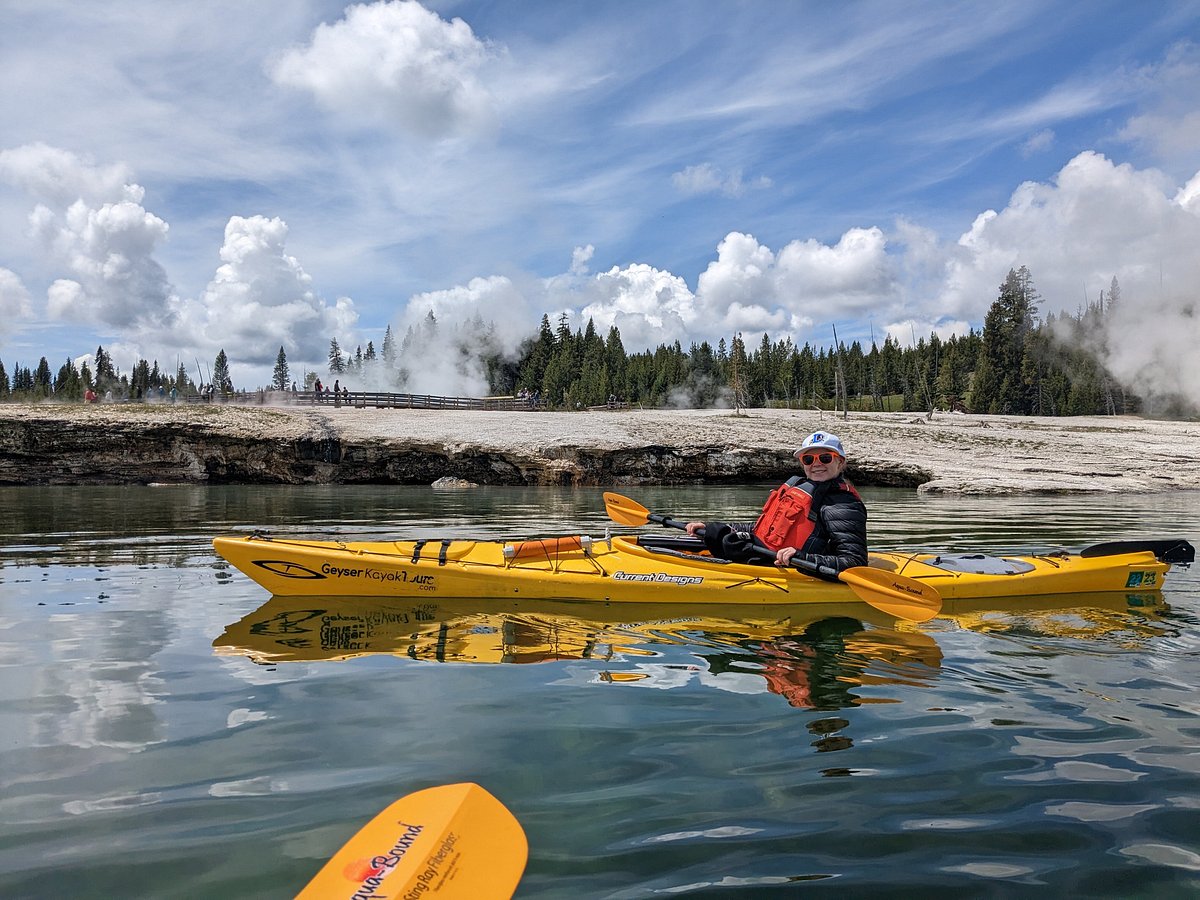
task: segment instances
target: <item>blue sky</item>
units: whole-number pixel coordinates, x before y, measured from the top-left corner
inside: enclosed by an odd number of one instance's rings
[[[480,314],[514,346],[547,312],[619,327],[628,349],[744,334],[753,345],[764,332],[825,347],[833,338],[946,335],[979,325],[1009,267],[1028,265],[1047,311],[1076,309],[1118,279],[1130,314],[1112,364],[1129,379],[1182,379],[1173,389],[1200,387],[1200,377],[1155,368],[1200,338],[1191,310],[1200,273],[1200,3],[591,2],[438,3],[209,2],[9,0],[0,13],[0,356],[7,366],[83,356],[102,342],[126,372],[142,354],[169,366],[227,350],[238,386],[265,383],[280,344],[295,368],[322,366],[331,336],[350,349],[434,312],[450,333]],[[424,346],[414,389],[478,392],[478,378],[442,367],[440,348]]]

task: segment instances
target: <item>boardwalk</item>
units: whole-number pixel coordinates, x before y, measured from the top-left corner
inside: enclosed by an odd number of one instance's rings
[[[266,390],[218,394],[210,399],[200,396],[187,397],[188,402],[205,402],[270,405],[315,405],[334,408],[419,409],[500,410],[518,410],[527,411],[544,409],[544,405],[527,398],[504,396],[481,398],[444,396],[420,394],[355,391],[344,389],[336,394],[331,389],[319,393],[312,391],[288,391]]]
[[[196,395],[185,398],[188,403],[208,402],[242,404],[303,406],[308,405],[337,408],[491,410],[542,411],[548,407],[539,399],[517,396],[497,396],[482,398],[445,396],[420,394],[353,391],[344,388],[339,394],[327,389],[319,394],[315,391],[290,391],[264,390],[218,394],[214,396]],[[623,410],[631,408],[631,404],[623,401],[611,401],[605,404],[585,408],[591,410]]]

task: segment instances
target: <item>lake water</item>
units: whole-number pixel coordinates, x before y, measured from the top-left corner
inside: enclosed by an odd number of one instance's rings
[[[748,609],[708,612],[545,603],[496,614],[477,601],[425,606],[275,600],[212,553],[213,535],[262,527],[276,534],[507,538],[571,532],[602,535],[606,525],[599,490],[484,488],[455,492],[389,487],[5,488],[0,510],[0,897],[289,897],[383,805],[425,786],[469,780],[486,786],[522,821],[532,849],[518,897],[791,896],[837,892],[843,896],[1196,896],[1200,889],[1200,571],[1175,569],[1163,594],[1093,597],[1087,609],[1031,603],[915,625],[875,617],[805,620],[802,611]],[[1193,494],[999,499],[919,496],[907,490],[866,490],[876,548],[1035,550],[1133,538],[1200,537],[1200,497]],[[654,511],[685,517],[751,516],[766,486],[624,489]]]

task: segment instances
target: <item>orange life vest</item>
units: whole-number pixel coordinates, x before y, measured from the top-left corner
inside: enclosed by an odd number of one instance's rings
[[[813,483],[802,481],[797,484],[787,483],[780,486],[770,494],[754,527],[755,536],[761,544],[773,551],[786,547],[802,548],[815,529],[816,513],[812,506]]]
[[[810,481],[794,478],[776,489],[770,494],[753,529],[756,540],[773,552],[785,547],[803,548],[815,529],[818,511],[812,507],[814,485]],[[848,491],[857,497],[858,493],[849,482],[838,479],[836,486]]]

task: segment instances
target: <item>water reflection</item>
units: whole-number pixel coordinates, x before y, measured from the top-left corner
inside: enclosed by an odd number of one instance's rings
[[[1150,638],[1160,638],[1177,633],[1178,627],[1169,621],[1171,610],[1160,592],[1110,592],[1085,592],[1024,598],[987,599],[972,601],[946,601],[939,619],[942,625],[951,623],[958,628],[975,632],[1026,637],[1072,638],[1133,648],[1145,646]]]
[[[868,703],[897,703],[901,694],[888,686],[923,687],[936,677],[943,657],[936,634],[961,630],[1028,639],[1032,637],[1096,640],[1127,648],[1178,632],[1164,617],[1169,610],[1160,593],[1109,592],[987,602],[950,602],[938,619],[924,627],[878,615],[874,620],[847,616],[834,605],[716,608],[697,613],[669,604],[606,604],[572,601],[410,600],[399,598],[317,597],[275,597],[228,627],[212,644],[219,655],[242,655],[259,664],[333,661],[378,654],[439,663],[520,664],[592,659],[605,665],[590,681],[667,690],[692,685],[746,694],[771,692],[797,709],[836,710]],[[840,739],[823,740],[817,749],[836,749]]]
[[[413,602],[399,599],[274,597],[257,610],[229,626],[214,642],[216,653],[243,655],[260,664],[340,660],[371,654],[387,654],[434,662],[522,664],[572,660],[598,660],[605,664],[592,680],[613,684],[670,689],[692,683],[733,692],[776,694],[798,709],[835,709],[864,702],[853,690],[854,685],[919,685],[927,682],[940,665],[941,653],[934,638],[915,630],[897,631],[885,615],[873,622],[831,614],[828,606],[721,608],[694,615],[672,604],[597,604],[562,601],[506,603],[476,600]],[[691,663],[680,663],[676,651],[688,653]]]

